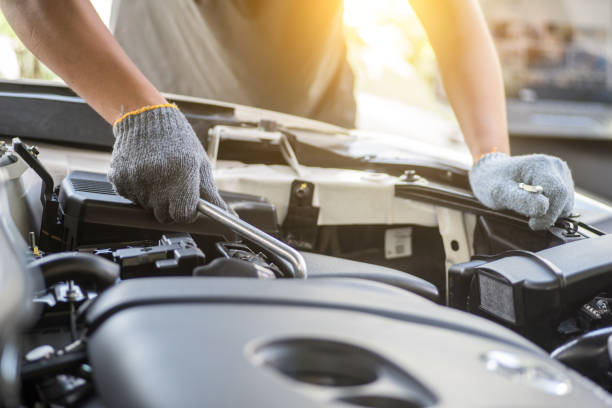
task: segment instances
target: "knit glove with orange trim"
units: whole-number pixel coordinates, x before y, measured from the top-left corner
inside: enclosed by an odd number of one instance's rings
[[[152,211],[159,222],[192,222],[197,217],[196,206],[200,197],[227,210],[226,204],[220,196],[214,181],[211,166],[204,149],[187,120],[175,105],[166,104],[147,107],[123,115],[114,125],[113,132],[116,139],[112,155],[108,177],[119,194]]]
[[[570,170],[564,161],[556,157],[540,154],[511,157],[503,153],[489,153],[482,157],[471,170],[469,179],[474,195],[487,207],[498,210],[512,210],[529,218],[529,226],[534,230],[540,230],[545,229],[553,225],[560,216],[570,216],[574,203],[574,184]]]

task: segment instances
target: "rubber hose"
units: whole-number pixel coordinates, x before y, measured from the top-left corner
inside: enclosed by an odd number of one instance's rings
[[[54,283],[71,280],[78,282],[89,282],[93,281],[98,289],[103,289],[114,284],[119,277],[120,273],[120,266],[102,257],[88,253],[72,252],[64,252],[49,255],[34,261],[29,264],[29,268],[39,268],[43,276],[46,285],[50,285]]]

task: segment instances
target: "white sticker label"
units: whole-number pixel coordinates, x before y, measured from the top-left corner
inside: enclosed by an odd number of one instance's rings
[[[391,259],[404,257],[408,257],[412,255],[412,228],[405,228],[389,229],[385,231],[385,255],[386,259]]]

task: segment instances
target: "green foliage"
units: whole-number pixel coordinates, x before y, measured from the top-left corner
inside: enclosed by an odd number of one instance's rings
[[[16,36],[6,20],[1,11],[0,13],[0,35],[8,36],[12,38],[16,38]]]
[[[14,39],[14,50],[18,60],[20,68],[20,77],[30,79],[56,80],[58,77],[32,54],[31,54],[19,40],[1,12],[0,13],[0,36],[5,36]],[[3,57],[0,54],[0,59]]]

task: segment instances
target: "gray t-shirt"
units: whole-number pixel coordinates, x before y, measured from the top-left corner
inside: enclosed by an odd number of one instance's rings
[[[346,59],[346,47],[342,31],[343,2],[339,0],[115,0],[111,20],[111,27],[117,40],[140,69],[161,91],[220,100],[274,110],[316,119],[353,128],[355,117],[355,103],[353,93],[353,75]]]

